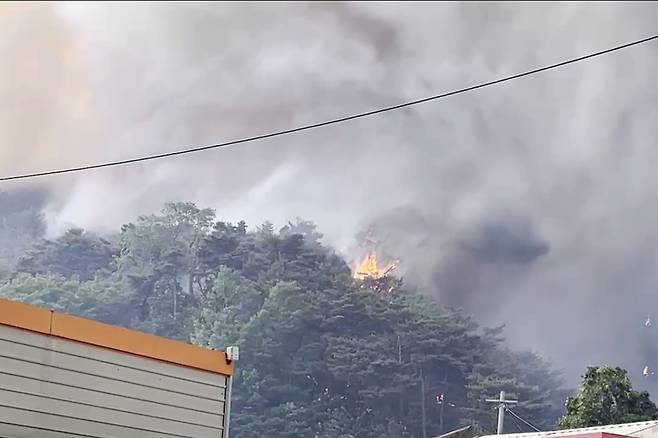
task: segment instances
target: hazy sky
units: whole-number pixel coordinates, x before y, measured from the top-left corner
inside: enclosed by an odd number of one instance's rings
[[[589,364],[612,362],[628,367],[638,381],[645,363],[658,369],[658,332],[642,324],[658,305],[658,42],[550,72],[393,113],[299,134],[186,157],[32,181],[52,194],[47,214],[52,234],[72,224],[99,230],[111,229],[170,200],[191,200],[216,208],[221,219],[282,223],[299,215],[317,222],[331,244],[350,257],[355,235],[373,223],[386,253],[401,258],[406,280],[491,324],[506,323],[513,344],[534,349],[553,359],[572,380]],[[0,14],[0,174],[5,175],[126,158],[230,140],[310,123],[460,88],[656,34],[658,3],[368,3],[277,3],[1,4]],[[28,183],[7,183],[0,188],[8,191]]]

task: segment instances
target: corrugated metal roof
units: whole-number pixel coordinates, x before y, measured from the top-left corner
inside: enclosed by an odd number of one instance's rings
[[[654,428],[658,429],[658,421],[643,422],[622,424],[573,429],[553,431],[525,433],[496,435],[487,435],[479,438],[494,438],[498,437],[511,438],[539,438],[548,437],[552,438],[561,436],[592,432],[607,432],[621,435],[636,436],[650,429]]]

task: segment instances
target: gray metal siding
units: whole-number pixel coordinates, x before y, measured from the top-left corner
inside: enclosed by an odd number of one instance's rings
[[[29,438],[91,437],[96,438],[153,438],[157,437],[222,438],[227,377],[212,373],[183,367],[4,326],[0,326],[0,437]]]

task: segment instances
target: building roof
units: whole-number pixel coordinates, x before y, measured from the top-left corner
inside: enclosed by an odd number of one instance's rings
[[[448,432],[438,436],[433,438],[470,438],[477,435],[475,434],[479,428],[477,428],[472,425],[468,425],[461,428],[454,430]]]
[[[573,429],[541,432],[524,433],[497,435],[487,435],[479,438],[494,438],[498,437],[511,438],[552,438],[569,435],[574,435],[601,432],[619,435],[646,438],[654,438],[655,435],[658,435],[658,421],[641,422],[612,425]]]
[[[0,299],[0,324],[78,342],[188,367],[225,375],[233,375],[234,365],[228,361],[224,352],[191,345],[183,342],[168,339],[145,333],[61,313],[46,309],[8,300]]]

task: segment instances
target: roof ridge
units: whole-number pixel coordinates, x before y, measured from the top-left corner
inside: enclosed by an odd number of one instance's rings
[[[581,428],[566,429],[550,431],[534,432],[520,433],[504,434],[504,436],[508,438],[517,437],[526,437],[555,436],[580,433],[582,432],[595,431],[599,431],[623,429],[632,429],[635,427],[646,426],[632,431],[634,433],[642,431],[658,424],[658,420],[650,420],[640,422],[615,424],[611,425],[594,426]],[[499,436],[500,435],[485,435],[479,438],[487,438]]]
[[[26,330],[49,336],[143,357],[182,366],[230,376],[234,371],[234,364],[230,362],[223,351],[206,348],[186,342],[166,338],[145,332],[105,323],[11,300],[0,298],[0,326],[8,326],[17,329]]]

